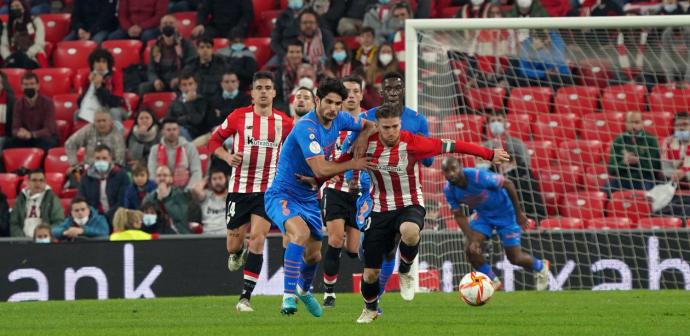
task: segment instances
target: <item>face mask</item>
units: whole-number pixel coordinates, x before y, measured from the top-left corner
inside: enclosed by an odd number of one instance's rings
[[[223,92],[222,94],[224,99],[232,99],[236,98],[238,94],[238,90],[236,89],[237,90],[229,91],[223,90]]]
[[[489,124],[489,128],[491,133],[497,136],[501,135],[504,133],[505,129],[503,122],[498,121],[494,121]]]
[[[303,0],[288,0],[288,6],[290,9],[297,10],[301,9],[303,6]]]
[[[31,99],[32,98],[36,95],[36,89],[30,88],[26,88],[28,89],[24,89],[23,92],[26,97]]]
[[[338,62],[342,62],[346,59],[347,55],[348,54],[344,51],[334,51],[332,56],[335,61]]]
[[[391,1],[389,0],[379,0],[379,3],[382,4],[387,4]]]
[[[36,238],[34,242],[38,244],[44,244],[51,243],[51,241],[49,237],[44,237],[46,238]]]
[[[155,214],[144,214],[143,217],[143,222],[145,226],[149,227],[155,225],[157,221],[157,215]]]
[[[476,163],[475,166],[476,169],[480,169],[489,170],[491,167],[491,163],[487,162],[478,162],[480,163]]]
[[[108,161],[102,160],[98,160],[94,162],[94,167],[96,171],[100,173],[104,173],[107,172],[110,166],[110,164]]]
[[[472,5],[477,6],[479,6],[484,3],[484,0],[471,0]]]
[[[314,88],[314,82],[311,78],[307,77],[304,77],[299,80],[298,86],[307,88],[312,89]]]
[[[532,0],[517,0],[518,7],[525,8],[527,8],[531,7],[532,4]]]
[[[167,37],[170,37],[176,34],[176,30],[174,26],[164,26],[161,30],[162,34]]]
[[[680,140],[686,142],[690,140],[690,131],[685,131],[677,130],[674,132],[674,136]]]
[[[436,63],[437,61],[437,53],[432,51],[433,52],[422,52],[422,56],[421,54],[422,60],[423,60],[428,63]]]
[[[83,217],[85,218],[73,218],[73,221],[80,226],[84,226],[87,222],[88,221],[88,217]]]
[[[245,46],[243,43],[235,43],[231,44],[231,49],[234,51],[238,52],[243,50]]]
[[[380,54],[379,57],[379,61],[385,66],[386,66],[391,63],[393,59],[393,55],[391,54]]]
[[[670,13],[675,12],[677,8],[677,4],[664,4],[664,8],[665,12]]]

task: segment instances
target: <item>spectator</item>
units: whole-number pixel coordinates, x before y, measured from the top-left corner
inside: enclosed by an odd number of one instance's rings
[[[27,0],[12,0],[10,4],[9,21],[3,25],[2,36],[0,42],[0,54],[5,62],[5,67],[34,69],[40,67],[48,67],[48,61],[44,50],[45,46],[45,31],[43,22],[39,17],[31,15]]]
[[[621,6],[617,1],[613,0],[596,0],[595,4],[590,8],[589,7],[590,16],[620,16],[624,14],[623,8]]]
[[[661,35],[661,51],[660,64],[664,71],[667,86],[671,87],[686,88],[690,80],[690,73],[687,61],[690,57],[685,56],[690,45],[690,30],[686,27],[669,27],[665,29]]]
[[[181,128],[180,131],[181,135],[190,141],[209,132],[214,125],[206,125],[207,116],[210,112],[210,106],[209,101],[203,96],[197,95],[197,84],[193,73],[183,73],[180,77],[180,87],[181,93],[175,101],[171,105],[168,112],[169,117],[176,119]]]
[[[318,84],[317,79],[317,71],[313,65],[307,63],[303,63],[298,67],[297,72],[297,82],[299,86],[309,88],[307,89],[315,90]]]
[[[79,195],[85,198],[90,207],[97,209],[98,213],[104,215],[110,223],[116,210],[124,205],[125,190],[129,187],[130,181],[127,172],[119,166],[113,163],[113,158],[111,150],[108,146],[103,144],[96,147],[93,153],[93,163],[87,170],[85,176],[81,177],[79,189]]]
[[[269,66],[277,66],[279,63],[289,52],[288,47],[296,38],[299,34],[299,23],[298,16],[304,6],[304,0],[288,0],[288,8],[283,11],[276,20],[271,35],[271,48],[276,56],[269,62]]]
[[[246,106],[251,104],[251,98],[243,91],[239,91],[239,78],[233,71],[227,71],[222,75],[222,80],[220,84],[222,91],[215,95],[211,101],[211,112],[207,114],[206,124],[217,126],[221,124],[231,112],[240,107]],[[207,138],[202,142],[208,142]]]
[[[114,162],[119,165],[124,166],[126,162],[125,160],[126,148],[123,136],[121,132],[115,128],[110,114],[106,111],[98,111],[95,115],[95,122],[85,126],[69,137],[65,143],[65,149],[68,160],[73,170],[81,164],[78,160],[77,154],[80,148],[84,147],[86,149],[85,162],[88,165],[92,165],[96,147],[103,145],[108,145],[112,152]]]
[[[502,148],[506,150],[512,158],[515,158],[517,165],[522,169],[529,169],[530,165],[530,156],[526,146],[519,138],[512,137],[508,132],[506,128],[506,116],[501,112],[491,111],[487,111],[486,117],[486,124],[483,126],[486,131],[486,139],[483,144],[485,147],[492,148]]]
[[[683,189],[690,189],[690,113],[686,112],[679,112],[674,117],[673,123],[674,127],[674,133],[664,139],[662,147],[662,171],[664,176],[671,180],[679,183],[679,187]]]
[[[376,3],[376,1],[370,0],[350,0],[348,1],[337,1],[332,4],[332,7],[338,5],[345,7],[340,10],[343,14],[344,13],[338,22],[337,29],[338,35],[342,36],[357,35],[362,30],[363,24],[363,19],[365,15],[367,7],[368,7]],[[338,9],[332,8],[334,10]]]
[[[177,19],[171,15],[166,15],[161,18],[160,29],[162,34],[151,47],[149,62],[147,66],[147,82],[141,84],[139,90],[141,95],[151,92],[173,91],[178,89],[178,76],[186,64],[192,62],[197,56],[197,52],[194,46],[190,40],[180,36],[176,29]]]
[[[10,210],[6,195],[0,190],[0,237],[6,237],[10,236]]]
[[[685,14],[685,11],[682,6],[679,5],[678,0],[662,0],[662,5],[658,13],[658,15],[681,15]]]
[[[193,197],[201,206],[201,222],[203,226],[203,233],[209,235],[221,235],[225,236],[227,231],[226,224],[226,211],[227,207],[226,200],[228,184],[228,178],[225,173],[221,170],[215,168],[210,171],[208,178],[200,181],[190,190]]]
[[[458,11],[455,15],[455,18],[461,18],[465,19],[470,18],[484,18],[488,17],[489,8],[493,4],[484,0],[471,0],[470,2],[465,4],[460,7]],[[500,11],[500,7],[496,6],[498,7]]]
[[[195,74],[198,87],[198,94],[208,98],[212,97],[221,90],[218,84],[221,80],[222,75],[227,69],[227,64],[225,58],[218,55],[214,55],[214,43],[212,39],[208,37],[202,37],[197,40],[197,52],[198,56],[184,68],[183,73],[191,73]]]
[[[376,57],[378,49],[378,46],[375,42],[375,33],[373,28],[364,26],[359,35],[360,47],[355,51],[354,59],[359,61],[362,64],[364,71],[367,71],[369,66],[376,62]]]
[[[118,23],[116,15],[117,9],[117,0],[75,0],[72,5],[70,32],[65,38],[66,41],[81,40],[91,40],[99,44],[107,38],[109,34],[117,29]]]
[[[5,148],[32,147],[38,147],[47,151],[58,144],[57,131],[54,107],[52,99],[39,94],[40,85],[39,84],[38,76],[30,71],[23,76],[21,81],[24,97],[16,101],[13,108],[12,125],[12,137],[5,143]]]
[[[324,75],[328,77],[340,79],[350,75],[354,75],[362,77],[364,75],[361,63],[353,58],[345,43],[341,41],[336,41],[334,44],[331,56],[326,63]]]
[[[78,100],[79,109],[77,113],[77,118],[93,124],[96,111],[105,110],[109,111],[114,121],[121,125],[121,122],[128,117],[128,112],[123,108],[124,104],[123,95],[123,78],[122,73],[114,68],[114,59],[111,53],[107,49],[98,48],[90,53],[88,60],[91,72],[87,78],[81,84],[80,92],[81,94]]]
[[[109,241],[122,241],[145,240],[152,240],[152,235],[141,230],[143,222],[143,213],[140,211],[121,208],[114,214],[113,223],[113,232],[110,236]]]
[[[618,31],[616,48],[618,64],[617,71],[614,71],[613,76],[610,82],[611,85],[624,84],[632,82],[638,82],[650,88],[658,82],[653,74],[656,70],[648,69],[642,71],[645,66],[649,61],[646,56],[647,43],[650,31],[647,29],[622,29]],[[625,16],[639,16],[640,12],[639,8],[629,8],[625,10]]]
[[[12,135],[12,124],[13,110],[16,100],[12,89],[8,81],[7,76],[4,72],[0,72],[0,151],[4,146],[5,141]]]
[[[320,69],[324,64],[328,55],[332,52],[332,50],[334,39],[330,31],[319,28],[318,21],[318,16],[312,9],[305,9],[300,14],[298,18],[299,22],[299,33],[296,38],[303,43],[304,56],[310,63]]]
[[[404,71],[405,63],[405,43],[404,24],[405,20],[413,18],[412,10],[407,2],[403,1],[394,5],[392,11],[393,21],[393,28],[395,29],[392,40],[392,46],[400,65],[401,70]]]
[[[287,53],[283,59],[282,64],[274,69],[273,70],[276,81],[276,89],[277,95],[276,100],[286,106],[298,80],[297,75],[297,68],[304,62],[303,45],[297,41],[292,41],[287,47]]]
[[[155,174],[160,166],[167,166],[172,173],[172,180],[168,184],[188,190],[196,184],[202,177],[201,164],[198,152],[195,146],[180,136],[180,130],[178,122],[174,119],[170,118],[166,118],[161,122],[162,132],[162,138],[160,143],[151,150],[148,160],[148,169],[150,174]]]
[[[178,233],[169,216],[159,207],[157,202],[148,201],[143,203],[140,210],[144,213],[143,218],[143,231],[148,233],[167,234],[174,234]]]
[[[168,215],[172,221],[172,230],[177,233],[186,234],[190,234],[189,223],[189,215],[190,211],[189,206],[193,203],[189,194],[173,184],[173,177],[170,169],[165,165],[160,165],[156,170],[156,179],[157,189],[147,195],[144,200],[144,203],[151,202],[164,213]],[[199,179],[194,182],[198,183]]]
[[[394,18],[391,14],[390,11],[392,7],[389,0],[378,0],[378,3],[370,7],[365,14],[363,20],[363,25],[374,29],[376,41],[378,43],[389,42],[392,40],[393,34],[397,29],[394,22]]]
[[[549,16],[546,10],[542,4],[540,0],[516,0],[511,9],[506,15],[506,17],[547,17]]]
[[[168,0],[119,0],[117,17],[119,22],[119,28],[107,36],[109,40],[128,39],[140,39],[144,44],[160,35],[161,31],[158,27],[162,17],[165,15],[168,5]]]
[[[133,183],[129,185],[125,191],[124,202],[124,208],[135,210],[141,207],[144,197],[149,193],[156,189],[156,185],[154,181],[150,180],[147,167],[137,162],[132,169],[132,175]]]
[[[443,219],[440,215],[440,205],[438,201],[430,199],[425,200],[425,208],[426,212],[424,220],[425,227],[435,231],[445,229],[445,224]]]
[[[572,86],[574,83],[568,64],[566,57],[566,47],[565,43],[557,31],[549,31],[535,30],[532,35],[521,43],[519,66],[519,71],[521,78],[518,78],[518,86],[551,86],[555,91],[562,86]]]
[[[64,219],[64,212],[60,200],[56,194],[47,186],[44,172],[40,170],[35,170],[28,174],[29,179],[27,187],[22,190],[17,197],[10,216],[10,235],[13,237],[33,237],[34,229],[39,225],[43,223],[53,226],[60,224]]]
[[[168,13],[173,13],[191,11],[196,11],[199,5],[200,0],[170,0],[168,7]]]
[[[52,228],[52,233],[55,238],[59,240],[66,240],[73,241],[78,238],[82,237],[91,238],[107,238],[109,233],[109,228],[106,219],[92,208],[90,208],[86,200],[81,197],[76,197],[71,201],[70,210],[70,216],[66,218],[63,223]]]
[[[245,91],[251,89],[251,85],[254,73],[257,72],[258,65],[257,64],[254,53],[244,44],[244,36],[233,36],[230,41],[231,43],[229,47],[218,50],[217,54],[226,57],[229,71],[234,72],[240,81],[240,90]]]
[[[299,87],[295,92],[293,101],[290,106],[291,114],[296,121],[311,111],[315,106],[315,98],[313,90],[309,89],[305,87]]]
[[[517,41],[514,30],[506,29],[500,30],[482,30],[474,32],[468,52],[469,55],[474,56],[468,59],[473,70],[469,73],[473,78],[472,82],[468,83],[469,86],[490,87],[508,87],[509,83],[506,77],[507,64],[502,63],[503,59],[511,58],[516,55],[517,45]],[[503,17],[500,7],[493,5],[489,5],[487,14],[489,18],[499,18]]]
[[[39,244],[48,244],[53,243],[54,239],[52,233],[51,227],[46,224],[40,224],[34,229],[33,238],[33,242]]]
[[[136,122],[126,140],[127,148],[126,159],[130,164],[130,166],[137,162],[145,164],[150,153],[150,149],[160,141],[160,133],[154,113],[148,110],[144,109],[139,111],[135,117]]]
[[[31,11],[30,9],[31,15],[49,14],[51,10],[51,0],[31,0],[30,7],[28,2],[25,7],[26,8],[31,7]],[[8,14],[10,8],[11,3],[7,6],[3,6],[0,10],[0,14]]]
[[[400,72],[401,70],[397,59],[394,54],[394,53],[391,43],[382,43],[379,47],[376,58],[378,60],[368,68],[366,74],[366,82],[372,89],[376,86],[379,90],[383,74],[390,72]]]
[[[610,148],[610,156],[608,170],[610,177],[609,184],[606,188],[608,192],[617,191],[621,189],[637,189],[648,190],[654,187],[656,183],[657,175],[661,168],[659,149],[656,137],[644,130],[642,113],[638,111],[626,113],[625,131],[616,137]]]
[[[203,0],[200,5],[197,12],[197,25],[191,33],[195,36],[205,35],[212,38],[231,38],[237,36],[245,37],[248,33],[250,24],[254,16],[252,4],[252,0]]]

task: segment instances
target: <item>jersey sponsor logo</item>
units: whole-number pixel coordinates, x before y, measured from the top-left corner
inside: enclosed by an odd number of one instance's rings
[[[311,133],[309,135],[309,139],[311,140],[315,140],[315,134]]]
[[[405,172],[405,167],[395,166],[377,165],[377,169],[381,171],[384,171],[401,173]]]
[[[310,151],[314,154],[319,154],[321,151],[321,147],[318,142],[314,141],[312,141],[309,146]]]
[[[273,148],[277,148],[278,144],[275,142],[270,141],[266,140],[255,139],[255,138],[251,136],[247,136],[246,139],[246,145],[253,146],[262,147]]]

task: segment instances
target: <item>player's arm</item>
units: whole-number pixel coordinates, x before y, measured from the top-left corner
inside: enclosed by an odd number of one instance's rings
[[[529,225],[529,220],[522,209],[522,208],[516,188],[510,180],[506,179],[503,182],[503,187],[507,193],[510,198],[516,213],[516,219],[518,224],[522,226],[525,231]]]
[[[322,182],[327,180],[334,176],[349,170],[356,170],[373,169],[375,166],[370,162],[370,158],[362,157],[358,159],[352,159],[348,156],[342,156],[336,161],[326,161],[324,155],[318,155],[307,159],[307,163],[316,177],[317,181]]]
[[[456,222],[461,229],[465,237],[470,237],[470,232],[471,230],[469,224],[470,209],[465,204],[461,204],[459,208],[452,210],[454,218]]]
[[[227,162],[233,166],[237,166],[232,162],[237,160],[236,155],[233,155],[224,148],[223,144],[225,140],[237,133],[236,122],[238,114],[233,111],[220,126],[216,128],[209,139],[208,148],[215,156]]]
[[[366,154],[366,150],[368,146],[368,138],[377,132],[375,125],[376,124],[371,121],[360,118],[363,123],[361,131],[353,142],[352,145],[352,153],[355,158],[361,158]]]
[[[504,162],[509,160],[509,156],[505,150],[501,149],[492,149],[467,142],[447,139],[430,138],[417,135],[410,134],[410,138],[408,149],[416,155],[419,159],[423,159],[447,153],[467,154],[477,156],[489,161],[497,163]]]

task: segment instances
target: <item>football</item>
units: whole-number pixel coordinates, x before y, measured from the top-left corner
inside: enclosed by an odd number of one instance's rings
[[[491,278],[480,272],[470,272],[463,277],[460,283],[459,288],[460,296],[465,303],[472,306],[480,306],[485,304],[492,297],[494,290]]]

